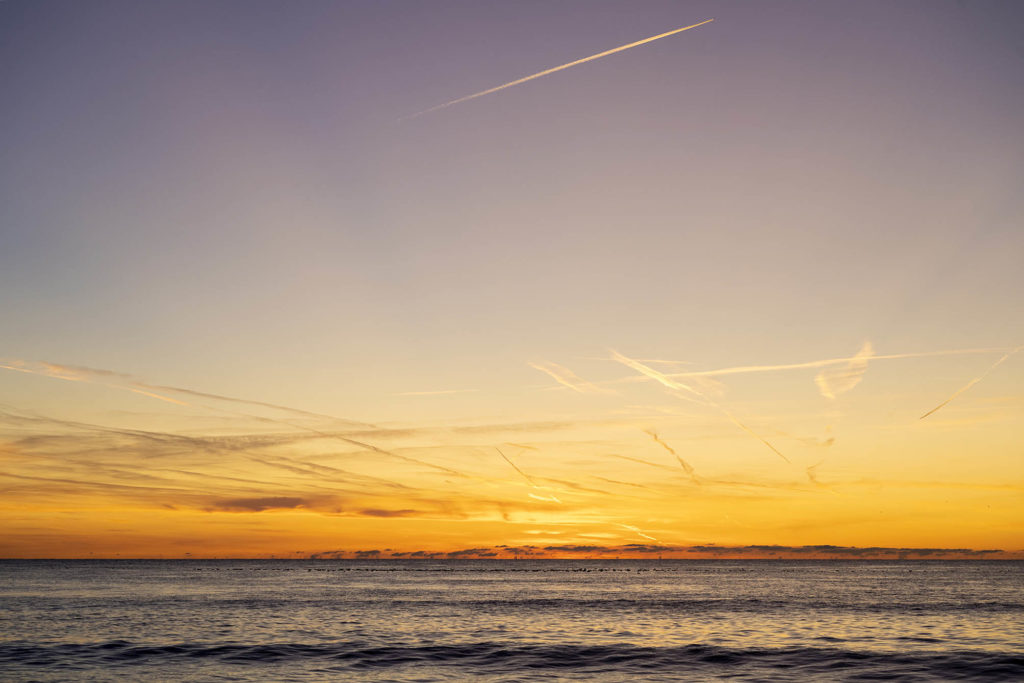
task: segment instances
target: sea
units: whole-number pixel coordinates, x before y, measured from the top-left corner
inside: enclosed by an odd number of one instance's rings
[[[1013,561],[922,561],[450,560],[217,560],[21,561],[0,561],[0,681],[577,681],[748,681],[935,680],[1024,681],[1024,563]]]

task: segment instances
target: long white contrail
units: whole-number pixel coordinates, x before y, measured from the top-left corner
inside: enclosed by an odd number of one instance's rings
[[[772,372],[796,369],[808,369],[847,364],[863,360],[863,349],[858,355],[852,356],[786,364],[726,367],[721,369],[665,373],[664,376],[671,379],[707,377],[714,377],[739,374]],[[974,354],[988,354],[1008,351],[1006,347],[991,347],[987,348],[978,348],[890,354],[870,355],[870,361],[894,359],[910,359],[939,356]],[[601,384],[626,383],[647,381],[642,377],[631,376],[623,378],[601,382]],[[639,359],[638,362],[676,364],[685,363],[689,361],[657,360],[646,360]],[[604,360],[604,358],[597,358],[594,360]]]
[[[575,66],[676,34],[712,22],[713,18],[705,21],[685,27],[676,29],[608,50],[527,76],[486,90],[462,97],[404,117],[400,120],[412,119],[428,113],[505,89]]]

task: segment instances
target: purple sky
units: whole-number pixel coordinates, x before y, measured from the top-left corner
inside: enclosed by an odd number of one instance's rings
[[[991,347],[996,355],[928,366],[897,363],[859,388],[882,399],[842,412],[831,403],[785,409],[815,418],[816,439],[851,414],[850,430],[868,430],[892,416],[878,406],[905,406],[914,419],[1024,340],[1024,191],[1024,2],[686,2],[550,1],[180,2],[5,0],[0,15],[0,358],[113,369],[150,381],[375,422],[449,424],[465,419],[512,420],[639,410],[655,398],[614,399],[596,392],[577,405],[531,364],[556,363],[588,381],[616,381],[629,370],[609,360],[608,348],[635,358],[685,360],[700,369],[851,357],[868,340],[879,355]],[[0,377],[0,404],[77,418],[88,409],[128,410],[47,382],[10,374]],[[601,51],[712,18],[707,25],[409,120],[402,117]],[[768,425],[779,400],[823,400],[809,380],[751,380],[749,413]],[[1007,399],[1019,424],[1021,362],[1009,359],[964,398]],[[916,454],[923,474],[928,444],[905,435]],[[1004,459],[1021,443],[993,436]]]

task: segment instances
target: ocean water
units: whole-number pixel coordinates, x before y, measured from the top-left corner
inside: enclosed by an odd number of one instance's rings
[[[899,680],[1024,680],[1024,562],[720,561],[461,561],[0,561],[0,681],[230,681],[237,680],[500,681]]]

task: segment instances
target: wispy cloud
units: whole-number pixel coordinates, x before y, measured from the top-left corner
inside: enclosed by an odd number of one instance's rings
[[[303,416],[342,422],[348,425],[373,429],[373,425],[348,420],[265,402],[234,398],[176,387],[148,384],[136,381],[129,375],[112,371],[47,363],[36,363],[6,360],[0,368],[71,381],[93,382],[159,398],[166,398],[148,393],[145,389],[153,389],[228,402],[263,407]],[[300,423],[280,418],[242,414],[251,419],[282,425],[327,439],[332,439],[379,454],[413,463],[454,476],[465,477],[465,474],[455,469],[403,455],[336,432],[329,432]],[[113,384],[106,382],[108,378],[122,379],[122,384]],[[168,399],[175,403],[182,403],[172,399]],[[140,392],[139,387],[145,388]]]
[[[817,468],[825,462],[822,460],[815,464],[806,468],[806,473],[808,478],[811,483],[817,485],[821,485],[817,477]]]
[[[669,31],[605,51],[530,75],[507,83],[449,101],[405,117],[399,120],[408,120],[457,104],[490,94],[585,63],[664,38],[710,23],[714,19],[710,19],[699,23]]]
[[[395,510],[372,508],[359,510],[359,514],[371,517],[386,518],[407,517],[417,515],[417,511],[413,509],[399,509]]]
[[[983,379],[996,368],[1012,356],[1024,349],[1024,344],[1009,351],[990,366],[987,370],[977,377],[971,380],[955,392],[948,398],[937,406],[918,418],[923,419],[934,413],[968,390]]]
[[[322,514],[339,514],[337,500],[344,498],[368,510],[407,510],[413,506],[450,519],[464,516],[459,507],[492,515],[496,505],[508,506],[506,501],[490,501],[466,488],[424,479],[420,470],[390,467],[385,471],[402,482],[303,460],[292,449],[294,435],[266,434],[223,436],[186,435],[102,426],[65,420],[0,412],[0,441],[3,445],[5,489],[7,496],[86,501],[101,496],[115,504],[159,506],[215,512],[252,512],[290,508]],[[380,472],[371,459],[364,458],[355,468]]]
[[[278,509],[292,509],[306,507],[310,503],[303,497],[288,497],[272,496],[257,498],[242,498],[216,501],[210,506],[211,510],[231,512],[259,512]]]
[[[805,471],[810,482],[815,486],[826,490],[835,495],[839,494],[831,487],[819,480],[817,476],[817,469],[826,461],[822,460],[812,465],[807,467]]]
[[[868,361],[873,355],[873,348],[870,341],[866,341],[858,353],[842,366],[838,367],[831,367],[824,369],[816,375],[815,382],[823,396],[833,400],[838,395],[854,388],[861,380],[867,368]]]

